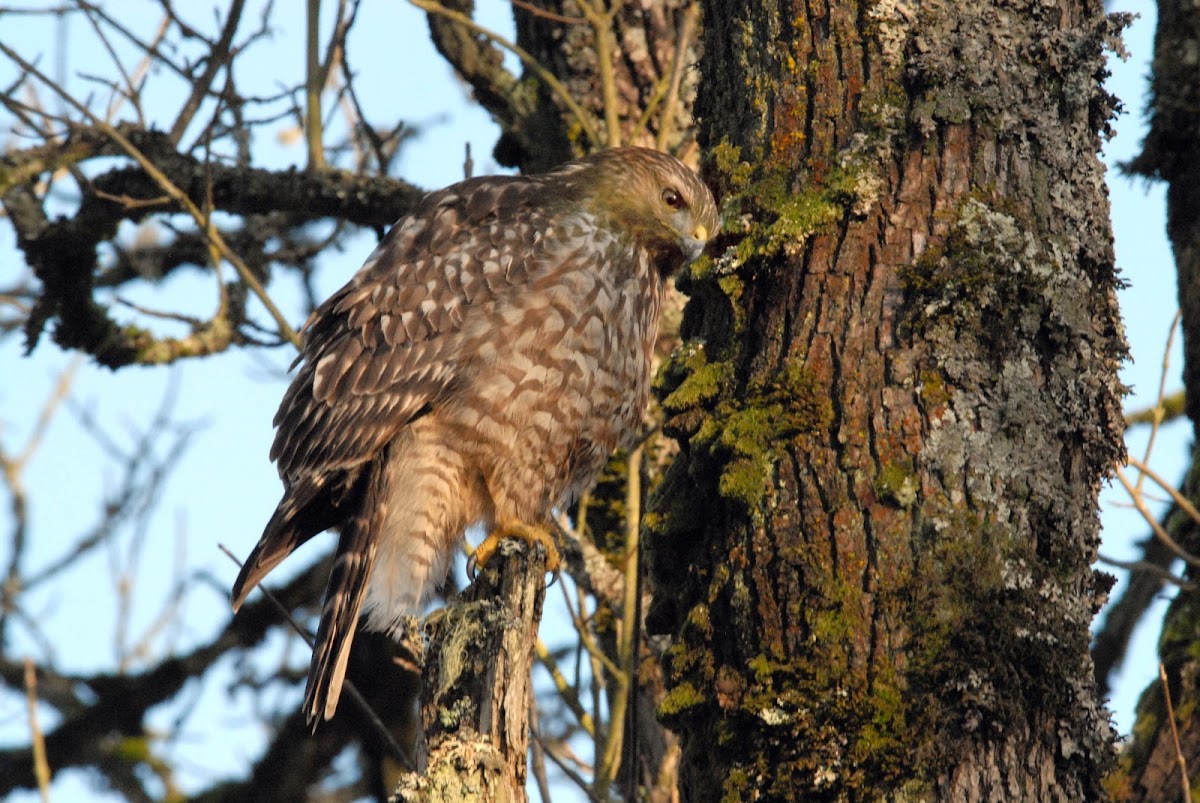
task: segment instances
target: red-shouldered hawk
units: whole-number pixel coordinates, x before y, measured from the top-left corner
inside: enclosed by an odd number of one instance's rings
[[[591,485],[613,450],[637,437],[647,395],[664,278],[698,256],[719,222],[712,194],[691,170],[671,156],[640,147],[603,151],[543,175],[475,177],[426,196],[412,213],[398,221],[357,274],[318,308],[306,323],[302,363],[274,419],[277,431],[271,453],[285,485],[284,495],[232,588],[234,611],[269,571],[301,544],[324,529],[341,528],[308,676],[305,706],[310,725],[334,715],[363,598],[369,628],[394,632],[404,615],[415,613],[442,580],[464,529],[478,521],[497,537],[535,534],[554,508],[565,506]]]

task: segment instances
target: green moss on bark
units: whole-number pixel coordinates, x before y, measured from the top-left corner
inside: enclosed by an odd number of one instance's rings
[[[904,459],[884,464],[875,479],[875,489],[881,499],[902,509],[908,509],[917,501],[920,481],[911,460]]]
[[[688,433],[689,452],[714,471],[717,492],[725,499],[738,502],[747,515],[757,511],[768,488],[773,465],[791,439],[826,428],[833,414],[828,399],[820,394],[818,385],[802,366],[790,365],[778,377],[750,382],[740,393],[729,393],[734,368],[730,361],[707,363],[702,349],[685,349],[661,374],[678,382],[663,398],[663,408],[674,416],[667,422],[674,435]],[[698,408],[716,400],[723,389],[723,397],[697,417]],[[667,386],[660,384],[659,391],[664,393]]]

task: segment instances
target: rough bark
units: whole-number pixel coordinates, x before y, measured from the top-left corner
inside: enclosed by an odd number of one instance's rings
[[[1200,7],[1180,0],[1159,1],[1150,104],[1150,131],[1139,157],[1129,166],[1133,172],[1167,182],[1167,231],[1176,260],[1184,358],[1185,410],[1196,432],[1200,432],[1200,91],[1194,54],[1200,45]],[[1200,700],[1200,656],[1197,651],[1200,595],[1183,591],[1175,597],[1165,617],[1159,650],[1168,683],[1152,682],[1139,701],[1132,740],[1122,752],[1120,769],[1109,782],[1115,799],[1149,801],[1183,799],[1184,778],[1178,760],[1182,757],[1189,772],[1188,786],[1193,797],[1200,795],[1200,722],[1195,713]],[[1176,537],[1195,554],[1199,545],[1196,525],[1178,512],[1166,522]],[[1194,449],[1191,468],[1181,490],[1194,501],[1200,486]],[[1172,700],[1178,734],[1178,744],[1172,731],[1166,695]],[[1187,567],[1187,578],[1194,582],[1200,578],[1195,567]],[[1168,567],[1175,558],[1172,553],[1161,562]]]
[[[740,4],[707,2],[698,110],[710,177],[724,198],[726,227],[719,259],[697,266],[680,286],[692,295],[683,323],[684,347],[665,371],[660,393],[683,452],[665,478],[651,537],[656,595],[650,625],[676,637],[664,660],[670,690],[659,711],[684,740],[680,787],[685,800],[794,799],[1089,800],[1102,797],[1101,779],[1111,762],[1113,735],[1092,678],[1087,629],[1108,585],[1090,569],[1098,538],[1097,491],[1122,449],[1117,368],[1124,355],[1102,166],[1096,156],[1114,101],[1102,89],[1104,50],[1117,30],[1098,2]]]

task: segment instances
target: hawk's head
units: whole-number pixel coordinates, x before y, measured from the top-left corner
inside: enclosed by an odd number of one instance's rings
[[[669,275],[699,257],[708,239],[715,233],[719,222],[715,202],[711,193],[694,172],[676,158],[648,148],[626,147],[601,151],[565,167],[584,194],[583,201],[614,227],[630,234],[651,254],[657,269]]]

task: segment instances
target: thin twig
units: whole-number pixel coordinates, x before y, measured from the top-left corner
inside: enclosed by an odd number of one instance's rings
[[[679,26],[671,68],[670,79],[666,95],[662,107],[662,115],[656,140],[657,149],[664,152],[667,148],[669,136],[674,124],[674,110],[683,76],[686,56],[699,14],[699,3],[693,3],[685,9]]]
[[[64,400],[68,397],[76,375],[82,363],[82,358],[73,358],[59,376],[52,392],[40,411],[32,432],[20,453],[13,461],[15,470],[19,472],[38,449],[46,433],[55,414]]]
[[[638,534],[634,536],[637,543],[632,552],[632,562],[636,564],[633,581],[633,614],[631,618],[634,625],[631,641],[629,669],[630,683],[629,697],[632,714],[626,716],[628,740],[625,752],[630,758],[626,774],[627,784],[625,793],[627,800],[636,800],[640,778],[639,727],[638,705],[640,694],[640,675],[639,668],[642,654],[644,577],[644,571],[641,559],[640,521],[631,518],[631,522],[637,526]],[[640,512],[643,492],[641,479],[642,462],[640,458],[636,464],[639,472],[637,505]],[[628,588],[625,602],[628,606]]]
[[[1191,792],[1186,760],[1182,752],[1166,673],[1164,664],[1160,661],[1158,668],[1173,739],[1176,757],[1180,772],[1183,803],[1191,803]]]
[[[583,791],[590,803],[603,803],[602,799],[597,796],[589,787],[585,779],[574,768],[569,766],[564,758],[558,754],[555,748],[539,736],[537,740],[544,748],[546,756],[573,782]]]
[[[545,751],[541,742],[540,722],[536,702],[530,695],[528,711],[531,738],[530,743],[530,768],[536,782],[542,803],[551,803],[551,798],[545,765]]]
[[[320,65],[319,84],[323,90],[329,86],[331,76],[335,70],[341,71],[346,38],[357,14],[357,9],[361,0],[355,0],[355,7],[351,14],[347,15],[347,0],[338,0],[334,25],[325,52],[324,62]]]
[[[200,319],[190,316],[175,312],[155,310],[133,302],[117,294],[114,298],[114,302],[133,311],[149,317],[187,324],[196,328],[204,323]]]
[[[1135,458],[1128,457],[1128,464],[1139,471],[1143,476],[1148,477],[1156,484],[1167,492],[1173,501],[1194,522],[1200,526],[1200,512],[1191,501],[1176,488],[1173,484],[1168,482],[1148,466]]]
[[[600,676],[602,669],[615,677],[621,673],[620,667],[612,659],[608,657],[595,641],[589,631],[589,627],[583,616],[583,599],[580,599],[580,612],[577,614],[568,601],[567,607],[575,628],[583,646],[593,660],[600,665],[593,664],[594,675]],[[564,583],[563,596],[568,599]],[[577,592],[582,596],[582,590],[577,588]]]
[[[1193,566],[1200,566],[1200,559],[1181,547],[1170,535],[1144,503],[1142,495],[1132,483],[1130,483],[1123,470],[1117,466],[1115,473],[1119,481],[1130,495],[1135,507],[1152,529],[1157,537],[1181,559]]]
[[[170,142],[174,145],[178,146],[188,126],[199,109],[204,98],[208,95],[213,82],[221,67],[229,67],[229,57],[233,40],[243,12],[244,0],[233,0],[219,39],[212,47],[207,57],[204,71],[198,78],[192,81],[192,89],[168,135]]]
[[[590,674],[589,688],[591,699],[591,711],[597,716],[601,709],[600,693],[602,686],[600,682],[605,668],[597,654],[596,646],[585,628],[591,627],[584,617],[586,609],[587,594],[578,583],[571,584],[577,599],[577,604],[573,603],[566,582],[559,585],[567,615],[570,619],[578,637],[574,645],[574,677],[571,685],[576,691],[576,695],[583,686],[583,670],[586,656]],[[598,765],[601,757],[602,741],[598,728],[592,738],[594,765]]]
[[[1181,320],[1181,309],[1177,309],[1171,323],[1163,353],[1158,392],[1156,399],[1155,412],[1142,463],[1149,463],[1151,455],[1163,417],[1165,392],[1170,362],[1170,354],[1174,337]],[[1137,488],[1141,492],[1144,482],[1144,475],[1138,477]]]
[[[27,714],[30,728],[34,763],[34,771],[41,799],[45,803],[50,802],[49,787],[51,776],[47,758],[44,735],[40,727],[37,715],[37,685],[35,665],[32,659],[27,657],[24,663],[24,682],[26,690]]]
[[[146,77],[155,63],[150,54],[145,53],[130,77],[133,82],[132,94],[129,99],[133,106],[140,125],[144,128],[149,127],[144,118],[144,112],[141,105],[141,93]],[[169,16],[164,16],[160,23],[151,44],[154,48],[164,40],[170,28],[170,20]],[[114,120],[122,105],[119,101],[108,109],[106,119],[110,121]]]
[[[616,778],[620,765],[626,727],[625,719],[629,716],[632,676],[636,670],[634,653],[635,635],[640,623],[636,621],[637,607],[637,574],[639,570],[638,551],[640,522],[642,446],[629,454],[626,490],[626,520],[624,568],[624,609],[618,641],[618,663],[621,671],[614,673],[615,690],[610,701],[610,714],[606,741],[602,763],[596,774],[596,794],[606,800],[609,786]]]
[[[94,15],[101,19],[109,26],[114,29],[145,54],[153,57],[156,63],[168,68],[186,82],[190,83],[193,77],[191,73],[170,59],[167,54],[160,49],[157,44],[144,42],[132,33],[130,29],[120,23],[117,18],[105,12],[101,6],[84,0],[75,0],[78,7],[90,15]],[[172,22],[179,22],[174,16],[168,13],[166,18]],[[160,38],[156,36],[155,42],[161,42]]]
[[[621,137],[614,69],[613,18],[618,6],[614,1],[612,13],[603,11],[603,0],[582,0],[579,4],[581,11],[593,28],[594,44],[601,89],[606,132],[605,147],[614,148],[621,144]]]
[[[84,17],[92,28],[97,38],[109,56],[113,64],[124,80],[126,90],[122,92],[117,89],[115,82],[110,85],[117,97],[115,100],[110,100],[106,113],[105,119],[111,121],[120,105],[120,99],[126,97],[133,99],[136,94],[132,78],[125,68],[103,29],[92,15],[84,13]]]
[[[510,0],[511,4],[526,11],[535,16],[568,25],[585,24],[586,20],[581,17],[574,17],[558,14],[542,8],[524,0]]]
[[[93,187],[93,192],[96,197],[120,204],[127,210],[133,210],[156,207],[166,204],[171,198],[167,195],[156,196],[149,198],[135,198],[126,194],[115,194]]]
[[[633,142],[637,141],[647,127],[651,118],[658,109],[660,103],[664,98],[669,87],[670,75],[660,77],[657,81],[637,120],[631,129],[627,140]]]
[[[20,453],[12,457],[8,456],[4,446],[0,443],[0,474],[9,492],[12,527],[10,553],[0,592],[0,643],[4,643],[10,614],[15,608],[17,595],[27,588],[21,566],[25,556],[29,532],[28,493],[21,474],[39,447],[60,405],[68,396],[77,370],[82,362],[81,358],[73,358],[60,375],[50,396],[43,405],[33,429]]]
[[[592,737],[596,736],[594,720],[583,707],[576,690],[563,674],[557,662],[544,643],[540,638],[535,641],[535,654],[539,661],[549,673],[557,691],[560,697],[575,716],[581,727]]]

